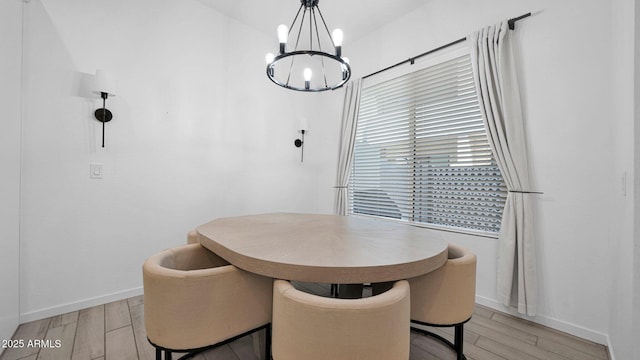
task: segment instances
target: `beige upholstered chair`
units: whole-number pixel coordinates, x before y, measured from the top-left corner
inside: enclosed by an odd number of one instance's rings
[[[156,358],[160,359],[162,350],[165,352],[165,359],[171,359],[171,352],[197,353],[228,342],[261,329],[266,329],[267,334],[266,353],[269,360],[270,348],[270,326],[272,310],[272,279],[249,273],[237,268],[198,244],[187,244],[155,254],[145,261],[143,268],[145,325],[148,339],[156,349]]]
[[[409,360],[410,335],[409,326],[409,313],[410,309],[409,286],[407,281],[399,281],[388,291],[376,296],[359,299],[341,299],[321,297],[297,290],[288,281],[274,280],[273,325],[273,360],[400,360]]]
[[[448,251],[448,261],[441,267],[436,270],[416,278],[409,279],[411,290],[411,322],[416,324],[441,327],[455,327],[455,337],[453,343],[436,334],[414,327],[410,329],[434,337],[448,345],[456,351],[458,360],[466,359],[463,353],[463,325],[471,318],[475,303],[476,275],[476,255],[464,248],[453,244],[449,244]]]
[[[187,235],[187,244],[192,244],[199,243],[198,238],[198,234],[196,230],[195,229],[190,231],[189,231]]]

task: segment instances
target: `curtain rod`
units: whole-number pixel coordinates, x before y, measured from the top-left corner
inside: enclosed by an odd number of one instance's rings
[[[454,41],[436,48],[423,53],[413,57],[390,66],[370,74],[362,77],[364,79],[373,76],[391,69],[409,62],[412,66],[414,64],[415,60],[422,57],[462,42],[466,40],[466,37]],[[531,12],[530,12],[517,17],[508,20],[508,26],[510,30],[515,30],[515,23],[518,21],[531,16]]]

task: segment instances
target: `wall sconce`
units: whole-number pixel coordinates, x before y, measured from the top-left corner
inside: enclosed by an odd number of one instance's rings
[[[110,73],[103,70],[97,70],[94,79],[93,92],[99,94],[103,101],[102,108],[96,109],[94,113],[95,118],[102,123],[102,147],[104,148],[105,123],[111,121],[113,117],[112,113],[106,107],[106,101],[109,96],[115,96],[115,83]]]
[[[308,122],[306,118],[301,118],[299,124],[298,129],[299,131],[302,135],[301,139],[296,139],[293,144],[297,147],[301,148],[301,162],[303,162],[304,156],[304,136],[308,129]]]

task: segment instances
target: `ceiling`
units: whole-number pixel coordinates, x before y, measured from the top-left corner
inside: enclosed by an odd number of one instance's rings
[[[345,43],[356,40],[382,26],[391,22],[405,14],[427,3],[430,0],[321,0],[318,5],[330,29],[341,28],[345,35]],[[300,5],[300,0],[197,0],[225,15],[244,23],[266,34],[271,34],[276,38],[276,27],[280,24],[290,25]]]

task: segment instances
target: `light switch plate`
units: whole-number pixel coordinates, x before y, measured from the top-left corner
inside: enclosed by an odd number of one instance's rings
[[[93,179],[102,179],[103,177],[103,164],[95,163],[91,163],[90,166],[90,178]]]

